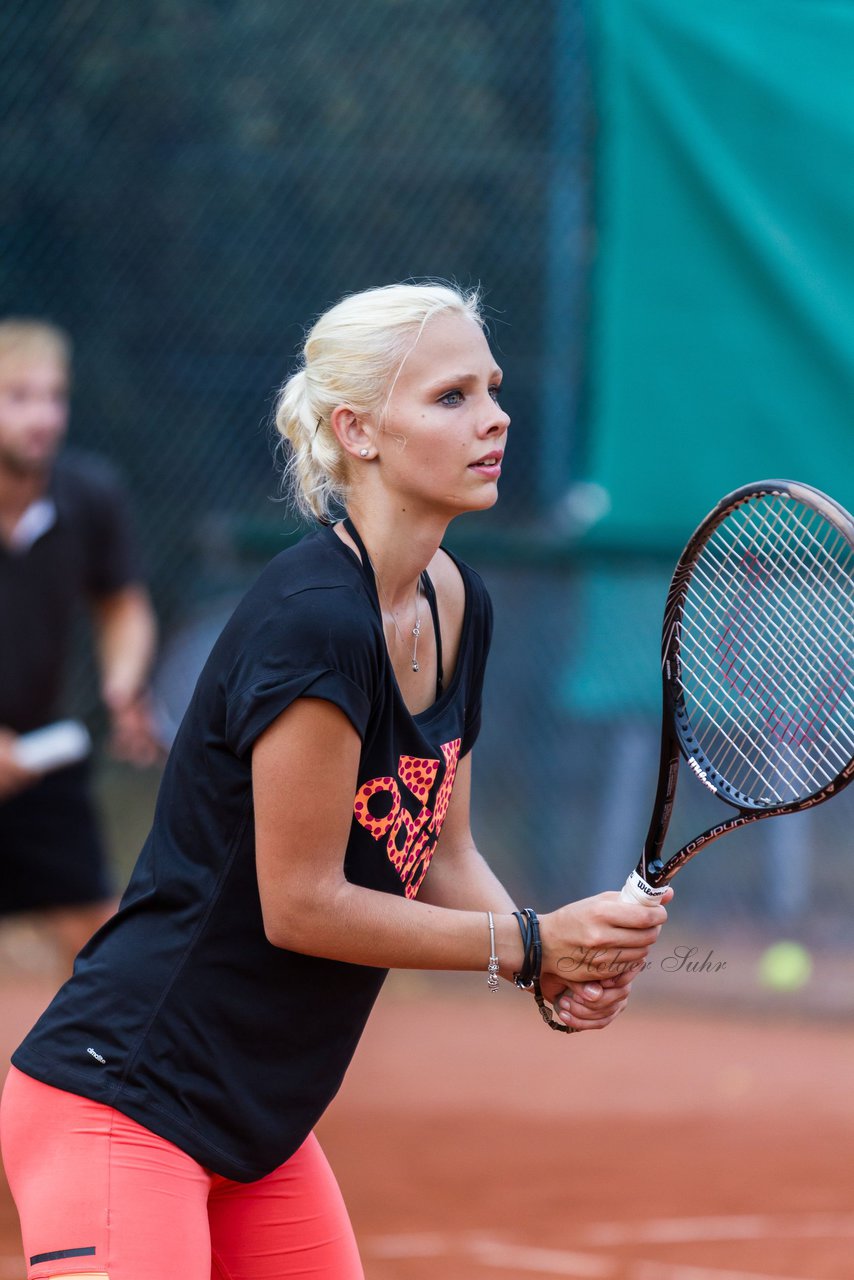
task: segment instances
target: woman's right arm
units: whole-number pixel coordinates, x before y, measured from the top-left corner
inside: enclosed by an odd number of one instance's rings
[[[361,748],[359,736],[343,712],[331,702],[301,697],[284,711],[256,741],[252,755],[257,871],[265,929],[272,944],[302,953],[377,967],[477,971],[486,968],[489,938],[483,909],[460,909],[399,897],[350,883],[344,873],[344,856],[350,833]],[[544,971],[560,973],[568,981],[600,980],[605,967],[644,957],[655,941],[667,914],[663,907],[623,903],[616,892],[575,903],[543,917]],[[521,967],[521,940],[515,917],[508,911],[495,916],[497,950],[505,975]]]

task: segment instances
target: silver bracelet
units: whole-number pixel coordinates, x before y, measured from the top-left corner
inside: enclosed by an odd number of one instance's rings
[[[494,993],[499,990],[500,983],[498,974],[499,972],[499,963],[495,948],[495,938],[493,912],[487,911],[490,939],[490,955],[489,957],[487,983],[489,990]]]

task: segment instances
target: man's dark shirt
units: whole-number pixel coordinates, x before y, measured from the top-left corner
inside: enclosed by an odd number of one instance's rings
[[[99,458],[68,451],[56,461],[47,495],[56,508],[56,520],[30,547],[17,551],[0,542],[0,725],[22,734],[50,722],[58,716],[69,642],[80,604],[104,597],[140,579],[124,492],[112,468]]]

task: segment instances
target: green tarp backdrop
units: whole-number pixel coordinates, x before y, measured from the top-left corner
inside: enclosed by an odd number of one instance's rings
[[[586,473],[609,492],[612,509],[590,532],[595,542],[676,550],[717,498],[742,483],[773,475],[804,480],[828,491],[851,510],[854,504],[854,4],[850,0],[591,0],[589,11],[599,124],[597,200],[599,241],[594,283]]]

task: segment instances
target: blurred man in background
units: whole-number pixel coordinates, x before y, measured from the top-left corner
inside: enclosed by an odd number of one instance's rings
[[[125,496],[111,468],[99,458],[62,451],[69,416],[70,342],[62,331],[36,320],[0,320],[0,917],[33,912],[50,927],[67,971],[78,950],[113,911],[114,895],[89,789],[86,761],[42,773],[24,767],[15,759],[19,738],[58,719],[72,633],[81,602],[87,606],[94,626],[102,700],[110,718],[112,752],[140,766],[155,762],[157,749],[146,697],[146,683],[155,648],[156,624],[133,544]]]

